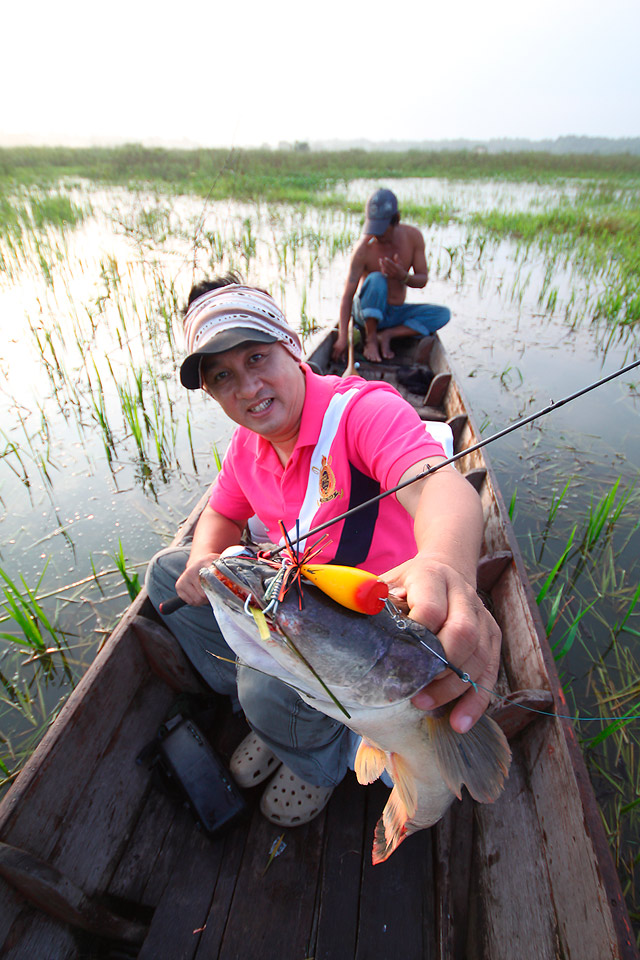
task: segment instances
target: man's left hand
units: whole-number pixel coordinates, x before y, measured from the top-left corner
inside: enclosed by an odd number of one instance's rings
[[[486,710],[497,678],[500,658],[501,634],[498,626],[479,598],[475,588],[461,573],[442,561],[419,555],[393,569],[381,577],[390,584],[392,600],[396,597],[407,602],[410,617],[428,627],[440,639],[448,660],[468,675],[478,686],[477,690],[449,670],[411,698],[414,705],[423,710],[432,710],[459,698],[450,715],[451,726],[460,733],[466,733]]]
[[[408,273],[407,269],[399,263],[397,254],[394,254],[393,259],[386,257],[381,257],[379,262],[381,273],[388,278],[402,282],[406,280]]]

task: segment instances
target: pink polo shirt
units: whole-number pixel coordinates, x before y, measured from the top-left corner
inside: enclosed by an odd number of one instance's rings
[[[284,468],[269,442],[243,426],[236,428],[208,502],[215,511],[243,526],[254,514],[264,523],[272,543],[281,542],[280,519],[291,533],[301,515],[300,534],[395,486],[409,467],[432,456],[445,456],[442,446],[429,435],[415,410],[385,381],[368,382],[358,377],[318,376],[305,363],[306,393],[298,441]],[[309,546],[327,534],[329,538],[314,563],[334,562],[363,568],[379,575],[416,553],[412,519],[393,494],[371,506],[366,507],[309,539]]]

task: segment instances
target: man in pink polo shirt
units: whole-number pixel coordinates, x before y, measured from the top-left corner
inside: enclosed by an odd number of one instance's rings
[[[280,541],[279,520],[295,535],[297,521],[302,532],[339,515],[444,459],[442,447],[427,434],[415,410],[388,384],[319,376],[301,361],[301,342],[269,295],[253,288],[231,283],[208,291],[191,302],[184,320],[189,353],[180,370],[184,387],[205,390],[238,425],[188,550],[165,550],[151,562],[146,583],[155,606],[175,592],[189,605],[166,619],[192,662],[215,691],[237,697],[253,731],[238,748],[231,759],[231,771],[242,786],[253,786],[273,775],[262,797],[261,808],[266,817],[285,827],[305,823],[319,813],[346,772],[350,749],[349,732],[342,724],[309,707],[287,684],[242,665],[237,667],[211,657],[207,651],[231,656],[200,585],[198,571],[239,540],[247,523],[260,526],[259,540]],[[335,561],[385,575],[395,593],[407,599],[411,616],[437,632],[450,659],[488,690],[496,681],[500,643],[499,629],[477,596],[475,579],[482,534],[482,511],[477,493],[455,469],[448,467],[356,512],[329,528],[330,539],[315,562]],[[451,725],[461,733],[469,729],[487,708],[488,694],[480,688],[467,688],[450,673],[430,684],[413,699],[418,707],[429,710],[460,697],[451,713]]]

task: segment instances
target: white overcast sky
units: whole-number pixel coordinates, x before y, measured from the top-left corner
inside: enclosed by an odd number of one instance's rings
[[[640,0],[417,0],[358,3],[347,0],[245,0],[176,0],[87,2],[83,0],[12,0],[2,13],[0,143],[26,139],[59,142],[119,139],[229,146],[276,144],[280,141],[366,138],[370,140],[519,137],[540,139],[571,134],[614,137],[640,136]]]

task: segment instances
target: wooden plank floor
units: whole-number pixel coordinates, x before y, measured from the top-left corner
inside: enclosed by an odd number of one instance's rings
[[[196,829],[191,813],[155,789],[150,789],[133,832],[109,886],[109,894],[141,917],[151,917],[147,939],[138,953],[131,949],[130,957],[179,960],[230,960],[258,956],[263,960],[337,960],[371,960],[393,956],[428,960],[435,955],[431,834],[426,830],[403,845],[388,862],[373,868],[370,857],[374,827],[390,792],[381,783],[362,788],[350,772],[335,792],[326,810],[310,824],[286,831],[264,820],[257,807],[262,787],[246,792],[250,815],[217,840]],[[94,943],[95,956],[123,956],[120,949]],[[270,848],[281,836],[286,847],[268,866]],[[242,737],[242,721],[235,721],[236,743]],[[220,745],[220,753],[228,760],[229,746]]]

